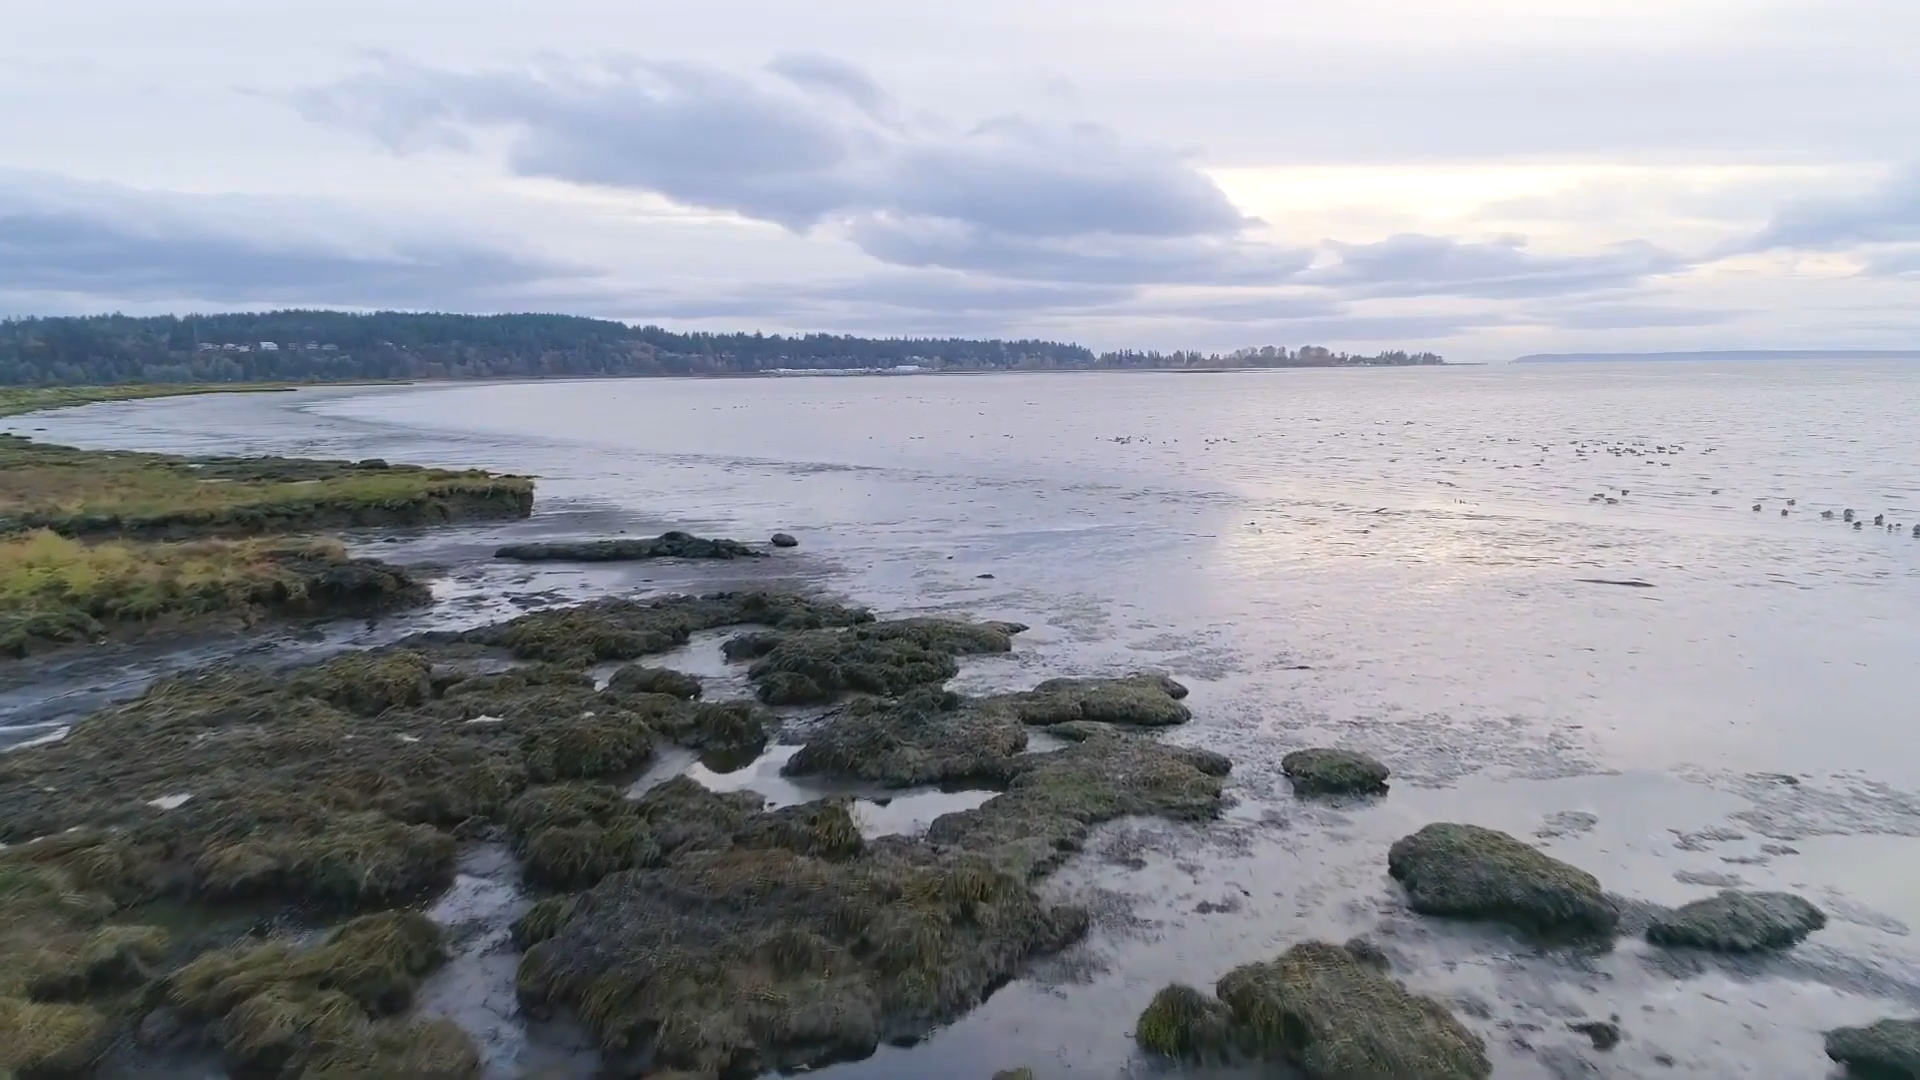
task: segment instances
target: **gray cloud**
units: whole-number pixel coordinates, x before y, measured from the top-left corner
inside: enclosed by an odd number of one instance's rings
[[[448,239],[414,238],[383,245],[325,242],[317,234],[350,232],[340,213],[311,203],[147,192],[31,174],[0,173],[0,292],[19,295],[60,294],[105,306],[122,301],[195,301],[232,304],[293,303],[401,306],[471,306],[527,293],[543,284],[587,276],[585,271],[514,252]]]
[[[1724,325],[1748,313],[1743,310],[1674,306],[1633,302],[1567,302],[1527,308],[1525,315],[1538,323],[1560,329],[1593,330],[1706,327]]]
[[[884,261],[1033,279],[1122,283],[1277,281],[1305,265],[1299,253],[1265,249],[1239,236],[1251,223],[1207,175],[1167,150],[1126,142],[1102,127],[1007,116],[970,126],[905,114],[860,70],[837,60],[787,55],[762,75],[740,75],[695,65],[632,60],[587,67],[456,72],[387,59],[361,75],[296,95],[295,104],[311,121],[370,133],[398,152],[432,148],[473,149],[477,130],[505,129],[509,167],[519,174],[657,193],[682,204],[727,211],[801,231],[828,226]]]
[[[1865,195],[1803,199],[1783,206],[1764,229],[1742,244],[1735,245],[1735,250],[1761,251],[1782,248],[1833,249],[1866,244],[1920,240],[1920,165],[1907,165]]]
[[[1643,241],[1619,244],[1598,255],[1537,255],[1526,251],[1523,237],[1506,237],[1486,242],[1464,242],[1439,236],[1402,234],[1371,244],[1330,243],[1339,261],[1301,276],[1301,282],[1325,286],[1352,297],[1397,297],[1435,295],[1506,299],[1576,294],[1638,285],[1648,277],[1675,272],[1687,264],[1680,258]]]

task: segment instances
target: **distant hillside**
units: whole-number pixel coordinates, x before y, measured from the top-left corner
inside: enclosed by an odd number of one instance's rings
[[[1052,342],[948,339],[874,339],[840,335],[685,334],[605,320],[542,314],[486,315],[291,311],[135,318],[117,315],[73,318],[27,318],[0,322],[0,384],[105,384],[174,382],[335,381],[371,379],[663,375],[747,373],[778,368],[879,368],[910,364],[967,368],[1091,365],[1097,357],[1086,347]]]
[[[1756,361],[1779,360],[1920,360],[1920,350],[1733,350],[1728,351],[1653,352],[1647,353],[1584,353],[1534,354],[1518,357],[1512,362],[1521,364],[1534,363],[1608,362],[1625,361]]]
[[[1317,346],[1249,348],[1228,355],[1127,350],[1097,354],[1082,345],[1038,340],[978,340],[955,338],[867,338],[834,334],[683,333],[607,320],[548,314],[483,315],[291,310],[284,311],[134,318],[120,315],[0,320],[0,385],[64,386],[146,384],[750,374],[777,370],[890,369],[973,371],[1097,368],[1312,367],[1438,365],[1438,354],[1395,350],[1358,356]]]

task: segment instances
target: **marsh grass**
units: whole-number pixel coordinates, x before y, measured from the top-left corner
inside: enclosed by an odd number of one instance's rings
[[[474,470],[459,471],[392,465],[376,460],[354,462],[275,458],[191,459],[161,454],[85,450],[39,443],[16,436],[0,436],[0,532],[42,528],[77,537],[120,535],[181,538],[240,535],[366,525],[423,524],[475,518],[525,517],[531,510],[533,481]]]
[[[85,544],[44,529],[0,538],[0,653],[23,656],[36,645],[91,641],[125,624],[150,624],[163,619],[191,620],[219,613],[244,612],[252,608],[297,608],[315,601],[315,575],[349,563],[345,545],[332,539],[201,541],[162,544],[112,540]],[[410,583],[402,576],[393,583],[401,588]]]
[[[293,388],[282,384],[135,384],[102,386],[22,386],[0,387],[0,417],[96,403],[216,393],[280,392]]]

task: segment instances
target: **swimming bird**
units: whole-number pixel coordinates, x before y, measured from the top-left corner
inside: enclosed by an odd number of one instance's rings
[[[1755,503],[1752,507],[1752,512],[1760,512],[1762,508],[1761,504]]]
[[[1885,522],[1884,514],[1877,514],[1874,519],[1873,523],[1877,526],[1882,526]]]
[[[1829,510],[1822,511],[1822,518],[1826,520],[1832,520],[1835,516],[1833,511]]]
[[[1843,521],[1851,522],[1854,520],[1855,512],[1851,509],[1846,509],[1843,513]]]
[[[1863,526],[1864,522],[1857,520],[1853,522],[1853,525],[1856,530],[1860,530]]]
[[[1790,507],[1795,506],[1797,501],[1794,499],[1788,499],[1786,504]]]
[[[1787,508],[1782,508],[1780,512],[1780,516],[1785,517],[1789,516],[1789,512]]]

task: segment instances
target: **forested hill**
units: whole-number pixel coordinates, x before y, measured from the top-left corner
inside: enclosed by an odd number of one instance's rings
[[[966,369],[1090,366],[1096,356],[1083,346],[1050,342],[947,339],[875,339],[835,335],[687,334],[611,321],[560,315],[464,315],[291,310],[274,312],[150,317],[105,316],[14,319],[0,322],[0,384],[100,384],[171,382],[318,381],[414,378],[480,378],[744,373],[782,368],[878,368],[912,365]]]

